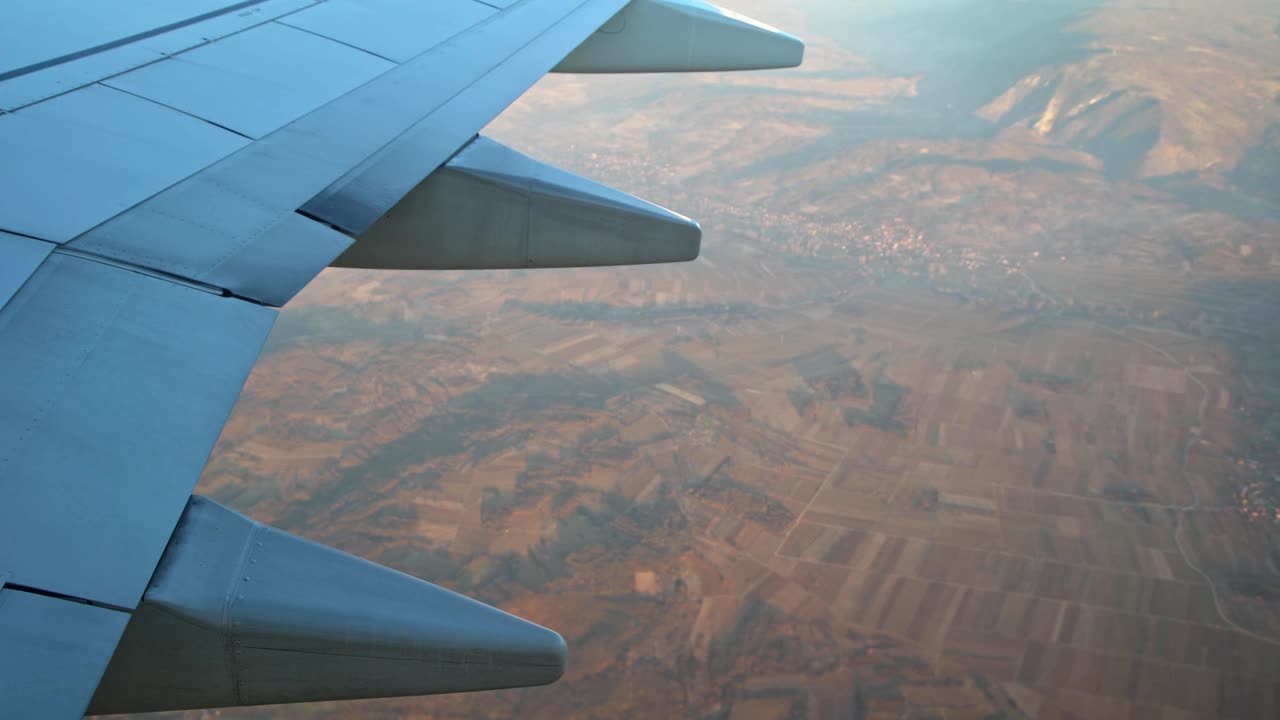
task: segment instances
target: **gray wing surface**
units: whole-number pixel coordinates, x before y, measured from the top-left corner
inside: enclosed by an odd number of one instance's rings
[[[483,232],[502,232],[528,245],[530,236],[572,239],[577,248],[625,217],[631,244],[680,227],[685,246],[665,256],[614,251],[602,260],[542,247],[559,264],[663,261],[696,257],[698,233],[691,220],[544,168],[511,151],[482,146],[454,171],[448,165],[500,111],[596,32],[589,51],[572,62],[573,72],[666,70],[689,49],[645,42],[657,22],[683,23],[692,44],[695,28],[738,27],[696,0],[142,0],[128,4],[17,0],[0,9],[0,554],[0,707],[15,717],[79,717],[88,706],[109,663],[108,678],[151,675],[145,657],[166,657],[171,667],[182,667],[186,645],[152,653],[147,622],[184,623],[231,672],[225,696],[207,697],[218,704],[316,699],[313,690],[246,693],[238,653],[236,612],[245,596],[234,584],[191,579],[192,538],[208,531],[226,544],[226,531],[189,506],[193,487],[281,306],[391,212],[396,232],[379,230],[375,265],[347,260],[346,266],[442,267],[411,230],[416,214],[396,210],[402,199],[466,195],[484,201],[519,196],[513,207],[556,213],[553,227],[462,227],[452,253]],[[766,62],[742,63],[742,37],[729,35],[733,58],[703,53],[696,69],[795,65],[803,48],[793,37],[742,25],[769,48]],[[515,655],[468,642],[465,622],[451,630],[449,647],[392,659],[457,669]],[[527,622],[531,662],[560,668],[509,685],[552,681],[563,668],[563,640]],[[472,687],[455,680],[370,687],[362,696],[502,687],[496,676]],[[397,608],[360,651],[385,654],[404,615]],[[302,626],[262,634],[272,649],[288,649],[292,632],[317,643],[324,627]],[[129,711],[129,691],[99,689],[94,711]],[[436,590],[412,590],[439,609],[464,607]],[[576,228],[569,215],[598,205],[593,227]],[[225,566],[232,576],[250,554],[234,547]],[[191,706],[156,695],[147,709]],[[214,610],[195,612],[173,598],[208,604]],[[122,636],[140,658],[115,653]],[[458,266],[499,266],[481,255]],[[629,36],[621,31],[628,11],[637,19]],[[531,251],[511,252],[512,262],[530,262]],[[477,166],[476,155],[497,159],[495,167]],[[272,597],[256,597],[262,607],[282,607]]]

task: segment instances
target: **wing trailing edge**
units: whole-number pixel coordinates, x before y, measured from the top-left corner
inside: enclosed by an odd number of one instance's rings
[[[654,204],[533,159],[485,137],[479,137],[413,189],[332,264],[337,267],[391,269],[473,269],[574,267],[679,262],[698,258],[702,230],[695,221]]]
[[[559,63],[552,72],[573,73],[635,73],[751,70],[794,67],[802,63],[805,46],[800,39],[752,19],[699,0],[633,0]]]
[[[567,652],[564,640],[555,632],[429,583],[256,522],[204,497],[192,496],[138,610],[133,615],[87,711],[91,714],[151,711],[430,694],[540,685],[556,681],[564,671]]]

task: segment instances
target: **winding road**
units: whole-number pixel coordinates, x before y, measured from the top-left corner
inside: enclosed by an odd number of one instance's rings
[[[1185,563],[1202,578],[1210,590],[1216,612],[1223,623],[1238,632],[1263,642],[1280,645],[1280,640],[1243,627],[1232,619],[1224,606],[1220,592],[1212,577],[1198,565],[1183,540],[1186,514],[1202,509],[1202,500],[1191,475],[1189,464],[1191,447],[1200,437],[1206,421],[1206,411],[1209,394],[1207,386],[1189,367],[1163,348],[1130,335],[1124,330],[1113,328],[1086,318],[1086,322],[1101,330],[1114,334],[1159,354],[1179,369],[1199,388],[1200,392],[1196,426],[1191,428],[1184,442],[1180,460],[1180,473],[1190,492],[1193,502],[1187,505],[1167,507],[1176,511],[1174,530],[1175,543]],[[1018,270],[1019,274],[1027,281],[1032,291],[1049,301],[1058,309],[1063,305],[1058,299],[1043,290],[1035,280],[1023,270]],[[1123,501],[1107,500],[1111,502],[1130,504]]]

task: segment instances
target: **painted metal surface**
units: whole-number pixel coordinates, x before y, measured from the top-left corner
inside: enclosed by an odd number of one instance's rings
[[[50,243],[0,232],[0,310],[12,298],[41,263],[56,246]]]
[[[126,613],[3,587],[0,591],[0,713],[4,718],[81,718],[129,618]]]
[[[276,315],[274,310],[95,262],[54,252],[0,312],[0,474],[0,567],[11,573],[13,583],[127,608],[135,607]]]
[[[264,0],[247,4],[242,2],[232,6],[235,10],[168,27],[160,25],[131,41],[116,45],[99,46],[91,52],[74,53],[57,62],[0,80],[0,110],[13,110],[90,84],[272,20],[285,14],[315,4],[319,0]],[[43,22],[56,25],[67,20],[67,14],[59,14],[66,2],[47,3],[42,0],[10,0],[19,2],[48,16]],[[104,3],[87,6],[79,0],[70,0],[77,11],[86,8],[93,12],[120,12],[117,5]],[[129,12],[137,14],[141,8],[133,2]],[[27,38],[39,38],[38,34],[25,32]],[[181,5],[164,0],[161,6]]]
[[[0,81],[0,110],[11,111],[90,84],[107,77],[163,58],[162,53],[138,43],[109,49],[52,66],[39,71],[25,74]]]
[[[114,89],[93,85],[0,117],[0,219],[0,229],[60,243],[69,240],[246,145],[248,140],[199,120]]]
[[[470,144],[398,203],[335,262],[335,266],[398,269],[437,269],[571,267],[689,261],[698,257],[701,231],[696,222],[646,201],[535,160],[482,136]]]
[[[7,0],[0,25],[0,75],[17,72],[70,55],[80,53],[145,33],[158,27],[168,26],[239,4],[236,0],[134,0],[127,6],[111,3],[86,3],[81,0]]]
[[[255,191],[268,188],[273,180],[286,184],[293,176],[245,174],[235,177],[241,182],[224,181],[216,175],[200,178],[200,182],[180,185],[168,194],[169,203],[145,204],[67,246],[119,259],[232,291],[236,295],[279,308],[353,243],[349,237],[288,210],[267,204]]]
[[[445,41],[497,12],[496,8],[471,0],[442,0],[426,3],[416,0],[331,0],[281,19],[282,23],[326,37],[397,62],[403,62]]]
[[[392,62],[317,35],[277,23],[267,23],[105,81],[108,86],[129,92],[206,120],[252,138],[260,138],[396,66]]]
[[[564,640],[554,632],[442,588],[336,550],[263,525],[207,499],[195,495],[186,508],[137,614],[131,623],[89,709],[93,712],[132,712],[350,698],[402,696],[546,684],[561,676],[567,655]]]
[[[378,151],[390,144],[416,156],[393,158],[397,171],[373,185],[362,185],[360,203],[372,212],[368,225],[446,159],[600,23],[615,13],[623,0],[547,0],[517,5],[293,122],[69,243],[72,247],[224,287],[239,295],[278,306],[302,288],[296,278],[314,276],[349,246],[352,239],[317,222],[304,238],[285,227],[298,224],[294,211],[355,168],[369,167],[367,159],[387,157]],[[391,142],[407,134],[417,142],[402,145]]]
[[[804,45],[798,38],[752,19],[699,0],[632,0],[617,16],[586,40],[555,68],[555,72],[594,73],[680,72],[741,70],[795,67],[803,61]]]
[[[626,0],[588,0],[568,3],[530,3],[516,6],[470,33],[431,52],[402,68],[427,80],[434,65],[448,64],[460,77],[434,87],[449,95],[386,147],[325,188],[303,206],[303,211],[354,235],[360,235],[514,100],[565,56],[580,40],[616,13]],[[498,51],[486,54],[480,49],[488,46]],[[566,6],[573,8],[568,15],[563,14]]]

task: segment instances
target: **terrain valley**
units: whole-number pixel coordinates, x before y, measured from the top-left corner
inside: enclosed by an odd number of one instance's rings
[[[515,148],[697,218],[704,225],[703,258],[684,265],[569,270],[415,273],[327,270],[283,312],[197,490],[265,522],[485,600],[561,632],[571,647],[567,676],[551,687],[456,696],[198,712],[172,717],[281,718],[1122,718],[1280,718],[1280,160],[1280,7],[1272,0],[1043,0],[731,0],[733,8],[806,37],[809,55],[799,70],[726,75],[546,78],[484,131]]]

